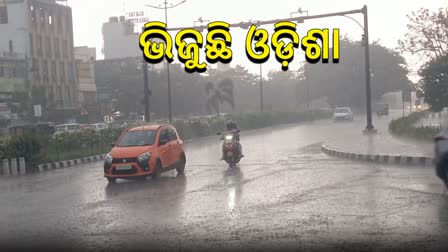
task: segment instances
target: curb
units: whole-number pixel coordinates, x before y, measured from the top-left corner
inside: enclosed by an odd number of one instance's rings
[[[100,155],[99,155],[87,157],[71,160],[62,161],[38,165],[38,170],[37,168],[36,172],[41,172],[50,170],[59,169],[75,166],[81,164],[89,163],[104,160],[104,154]]]
[[[365,154],[346,152],[337,150],[324,145],[321,146],[321,151],[326,154],[332,156],[353,160],[362,161],[372,162],[376,163],[389,164],[412,166],[434,166],[434,158],[421,156],[422,157],[416,156],[391,155],[369,154]]]

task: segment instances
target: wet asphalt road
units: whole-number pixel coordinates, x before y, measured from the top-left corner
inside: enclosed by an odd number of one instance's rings
[[[0,178],[0,247],[10,249],[58,249],[124,251],[135,249],[202,249],[207,250],[230,249],[309,249],[334,251],[339,249],[365,251],[402,248],[414,251],[448,251],[448,196],[431,168],[389,166],[355,162],[330,157],[320,152],[320,146],[330,134],[338,134],[330,121],[319,121],[312,123],[289,125],[242,133],[242,142],[246,157],[236,170],[230,170],[219,158],[220,143],[217,138],[201,139],[186,144],[188,164],[185,175],[177,175],[176,171],[165,172],[159,181],[122,181],[110,186],[102,175],[102,162],[22,177]],[[364,121],[337,125],[341,129],[363,130]]]

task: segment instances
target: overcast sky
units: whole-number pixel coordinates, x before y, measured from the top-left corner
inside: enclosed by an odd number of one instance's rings
[[[341,1],[325,0],[310,0],[306,1],[288,0],[279,1],[241,0],[214,1],[210,0],[187,0],[187,2],[179,6],[168,10],[168,19],[169,27],[193,26],[194,22],[201,16],[203,20],[218,21],[223,21],[231,23],[253,20],[264,20],[290,17],[290,13],[296,11],[300,7],[304,10],[308,10],[310,15],[314,15],[332,12],[336,12],[362,8],[365,3],[368,7],[370,41],[379,40],[382,45],[391,48],[397,48],[397,42],[406,32],[407,19],[406,15],[423,7],[433,10],[447,6],[447,0],[398,0],[394,1],[362,0],[345,0]],[[165,0],[134,0],[130,1],[116,0],[69,0],[68,5],[72,7],[74,28],[75,46],[85,46],[96,47],[99,59],[103,58],[101,53],[102,43],[101,25],[111,16],[118,16],[130,11],[143,11],[151,20],[164,21],[164,11],[145,7],[145,4],[161,5]],[[311,28],[341,28],[341,37],[346,34],[351,38],[357,40],[361,38],[362,30],[354,21],[343,17],[333,17],[316,20],[308,20],[303,24],[299,24],[298,32],[301,37]],[[245,55],[244,46],[246,31],[236,28],[231,30],[232,40],[233,59],[230,65],[242,64],[252,72],[259,73],[259,66],[249,61]],[[272,69],[279,70],[281,66],[275,59],[275,55],[271,53],[270,60],[263,65],[263,72],[267,72]],[[290,70],[296,70],[304,61],[303,51],[299,50],[290,66]],[[419,57],[405,55],[410,68],[414,69],[422,62],[418,62]],[[362,14],[350,15],[361,23],[363,23]],[[167,1],[176,4],[182,0]],[[271,35],[272,27],[266,26]]]

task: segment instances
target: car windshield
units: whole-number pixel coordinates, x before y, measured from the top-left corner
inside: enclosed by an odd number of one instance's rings
[[[103,129],[104,129],[109,127],[105,124],[97,124],[98,128]]]
[[[68,130],[77,130],[81,127],[78,125],[69,125],[67,126]]]
[[[335,111],[335,113],[347,113],[348,111],[348,109],[346,108],[337,108]]]
[[[117,145],[118,147],[135,146],[146,146],[153,145],[155,141],[156,131],[152,130],[143,130],[141,131],[130,131],[126,132]]]

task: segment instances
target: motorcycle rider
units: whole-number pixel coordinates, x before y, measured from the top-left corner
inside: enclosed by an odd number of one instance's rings
[[[242,159],[244,156],[242,152],[242,146],[240,143],[240,136],[238,127],[236,123],[229,119],[229,120],[226,121],[226,130],[223,134],[232,132],[236,138],[237,140],[237,146]],[[224,148],[222,152],[222,156],[221,160],[224,160]]]

